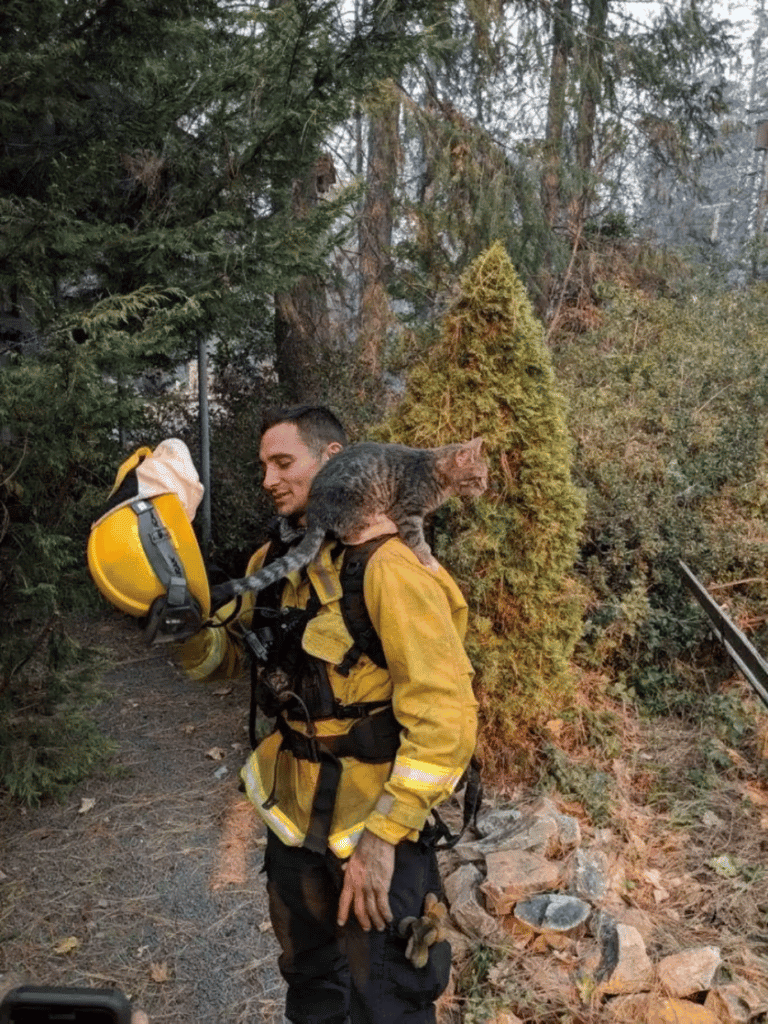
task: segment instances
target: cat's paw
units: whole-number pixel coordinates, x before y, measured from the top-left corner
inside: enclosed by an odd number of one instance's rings
[[[420,557],[420,560],[425,567],[435,572],[439,571],[440,564],[436,558],[431,554]]]

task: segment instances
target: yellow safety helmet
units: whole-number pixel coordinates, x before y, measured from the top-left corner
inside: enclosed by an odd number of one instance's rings
[[[186,445],[177,439],[169,439],[155,449],[141,448],[121,465],[111,492],[107,511],[92,526],[87,549],[88,566],[97,588],[112,605],[133,617],[145,620],[145,637],[150,642],[184,639],[199,629],[210,613],[210,591],[202,555],[190,521],[203,492]]]

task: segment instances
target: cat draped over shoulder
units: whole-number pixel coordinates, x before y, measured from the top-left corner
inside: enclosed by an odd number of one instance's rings
[[[346,447],[324,464],[312,482],[306,510],[306,531],[302,540],[282,557],[250,576],[224,584],[215,590],[216,603],[249,591],[260,591],[288,574],[309,564],[317,555],[328,533],[350,544],[382,513],[393,521],[403,542],[411,548],[421,563],[435,570],[438,566],[424,537],[424,517],[454,495],[478,497],[487,489],[488,467],[481,453],[483,438],[477,437],[468,442],[422,449],[396,444],[361,442]]]

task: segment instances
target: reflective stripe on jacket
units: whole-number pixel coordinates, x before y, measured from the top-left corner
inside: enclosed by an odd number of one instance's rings
[[[424,567],[399,538],[393,538],[372,554],[365,572],[364,593],[372,623],[382,641],[388,668],[379,668],[364,655],[345,678],[335,670],[352,643],[341,614],[340,557],[332,563],[333,542],[326,542],[308,572],[320,600],[320,609],[304,631],[302,646],[308,653],[326,662],[333,692],[342,704],[392,699],[394,714],[402,727],[400,747],[393,763],[371,764],[344,757],[328,845],[341,858],[350,856],[364,827],[392,843],[417,837],[431,809],[451,794],[468,763],[475,746],[477,707],[471,688],[472,668],[462,644],[467,622],[467,606],[456,584],[442,567],[436,573]],[[301,845],[306,835],[319,766],[279,749],[283,737],[274,732],[252,753],[242,773],[248,794],[264,821],[286,845]],[[232,631],[207,628],[179,648],[176,658],[191,677],[214,679],[239,673],[246,667],[242,649]],[[310,588],[297,572],[288,575],[281,600],[284,606],[306,607]],[[318,736],[345,733],[354,721],[328,719],[315,722]],[[253,594],[246,594],[241,617],[248,624],[254,604]],[[248,574],[257,570],[266,553],[266,545],[249,561]],[[275,805],[263,808],[274,786]],[[292,728],[306,732],[304,722],[290,721]],[[218,614],[225,619],[227,607]]]

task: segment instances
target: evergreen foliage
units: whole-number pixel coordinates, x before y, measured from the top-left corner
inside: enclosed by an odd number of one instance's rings
[[[578,571],[592,592],[579,659],[606,673],[616,694],[637,697],[651,710],[693,713],[704,704],[699,673],[694,687],[680,685],[695,666],[710,665],[710,686],[733,671],[720,649],[709,644],[707,624],[680,581],[677,562],[681,558],[725,602],[731,616],[744,626],[752,625],[754,643],[765,648],[764,606],[768,593],[766,510],[766,410],[768,406],[768,375],[765,362],[765,285],[747,291],[652,298],[626,286],[603,284],[599,325],[556,351],[555,362],[569,398],[571,431],[578,440],[574,466],[575,479],[587,492],[585,530]]]
[[[570,481],[571,454],[562,398],[555,381],[551,360],[527,295],[502,244],[496,243],[472,263],[461,279],[459,297],[445,317],[427,358],[411,372],[404,398],[381,428],[386,436],[407,444],[430,446],[482,435],[491,468],[489,493],[466,509],[454,501],[436,525],[435,553],[462,585],[472,613],[468,649],[477,673],[476,684],[482,710],[481,750],[486,763],[500,769],[520,758],[527,734],[568,704],[574,695],[569,659],[580,632],[582,606],[578,589],[570,578],[583,514],[583,497]]]
[[[177,431],[148,408],[156,383],[196,352],[199,338],[218,336],[253,377],[259,360],[274,353],[274,295],[310,273],[325,278],[329,251],[338,240],[337,217],[350,198],[343,193],[296,218],[291,213],[292,182],[314,164],[318,146],[380,75],[394,72],[420,49],[423,3],[404,5],[397,38],[368,15],[353,26],[334,2],[289,2],[241,7],[222,0],[109,0],[12,0],[0,10],[0,126],[0,360],[0,595],[7,612],[0,622],[0,718],[20,737],[34,718],[62,731],[71,708],[66,674],[51,650],[63,641],[63,614],[91,597],[84,554],[88,529],[127,451]],[[80,746],[84,771],[92,761],[91,740],[70,744],[67,766],[50,757],[34,782],[17,753],[0,767],[0,785],[33,800],[46,785],[54,792],[59,762],[62,786],[73,781]],[[259,378],[260,402],[279,400],[279,390]],[[218,464],[235,457],[228,437]]]
[[[449,100],[432,97],[426,106],[404,101],[404,114],[407,131],[416,135],[425,155],[426,165],[418,193],[402,196],[402,215],[410,226],[409,234],[396,245],[397,270],[392,289],[394,295],[411,302],[419,320],[430,313],[466,267],[495,240],[502,241],[527,285],[532,285],[542,265],[550,239],[538,197],[538,185],[523,147],[511,149],[498,143],[487,129],[466,117]]]

